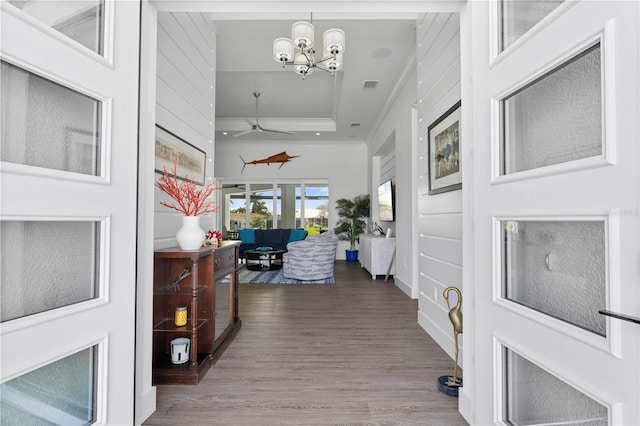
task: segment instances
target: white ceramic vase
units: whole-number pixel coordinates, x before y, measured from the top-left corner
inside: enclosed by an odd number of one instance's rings
[[[205,240],[205,232],[200,226],[200,216],[183,216],[182,221],[183,222],[182,227],[177,231],[176,237],[178,244],[182,250],[191,251],[199,250]]]

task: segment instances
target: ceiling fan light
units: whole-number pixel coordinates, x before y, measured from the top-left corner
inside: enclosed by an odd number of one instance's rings
[[[344,30],[334,28],[326,31],[323,36],[323,44],[325,51],[333,55],[338,53],[344,51],[346,39]]]
[[[292,40],[287,38],[276,38],[273,43],[273,49],[274,59],[278,62],[289,62],[293,59],[294,55],[294,46]]]
[[[294,23],[291,28],[292,39],[295,46],[301,49],[307,49],[313,47],[314,39],[314,28],[312,24],[308,22],[303,21],[299,21]]]

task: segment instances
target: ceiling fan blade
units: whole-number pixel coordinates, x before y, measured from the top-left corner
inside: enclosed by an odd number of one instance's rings
[[[250,133],[254,131],[253,129],[249,129],[251,130],[244,131],[233,135],[233,137],[236,137],[244,135]]]
[[[287,131],[283,131],[271,129],[261,128],[262,131],[269,132],[285,134],[289,134],[290,135],[294,134],[294,132]]]

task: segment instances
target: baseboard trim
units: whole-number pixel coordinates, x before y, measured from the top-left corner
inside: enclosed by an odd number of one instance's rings
[[[394,277],[394,282],[396,286],[400,289],[408,296],[413,299],[414,299],[418,297],[413,297],[412,286],[409,285],[400,279],[398,279],[395,275]]]
[[[459,389],[458,404],[458,410],[460,413],[470,425],[474,424],[472,400],[470,393],[466,389],[463,385],[463,387]]]
[[[419,324],[453,360],[455,355],[455,350],[453,338],[453,328],[448,332],[444,331],[433,322],[430,318],[426,316],[424,312],[419,310],[418,313],[418,322]],[[460,339],[459,344],[459,352],[458,363],[461,369],[462,368],[463,352],[462,342]]]
[[[136,398],[135,413],[135,425],[142,425],[156,410],[156,387],[152,385],[145,393],[141,395]]]

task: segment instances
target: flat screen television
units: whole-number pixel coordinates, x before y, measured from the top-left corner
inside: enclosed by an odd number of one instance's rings
[[[379,221],[384,222],[393,222],[395,213],[394,202],[395,204],[394,195],[394,190],[391,179],[390,179],[382,183],[378,188],[378,201],[379,217]]]

